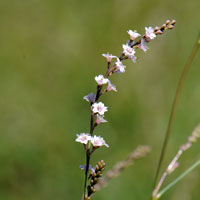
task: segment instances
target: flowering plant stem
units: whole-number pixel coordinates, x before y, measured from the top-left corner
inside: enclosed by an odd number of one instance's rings
[[[189,168],[174,180],[164,188],[160,191],[156,197],[154,197],[154,200],[158,200],[162,195],[172,187],[182,179],[193,170],[200,165],[200,160],[199,160],[196,162]]]
[[[84,200],[85,200],[86,191],[87,187],[88,171],[89,171],[90,159],[92,152],[90,149],[91,143],[89,140],[88,146],[86,152],[86,166],[85,173],[84,190],[84,198],[83,196]],[[92,137],[95,127],[97,126],[94,123],[94,117],[95,117],[93,112],[91,111],[90,128],[90,134]],[[95,101],[94,103],[98,101],[99,97],[101,96],[101,92],[102,86],[98,85],[96,90],[96,94]],[[110,73],[110,62],[108,62],[106,74],[105,72],[105,78],[108,78]],[[119,58],[121,62],[123,55],[123,54]],[[91,107],[93,103],[91,101],[90,105]]]
[[[109,146],[102,137],[93,135],[95,129],[98,124],[103,123],[108,121],[104,119],[104,113],[108,111],[107,107],[102,102],[98,102],[99,98],[104,94],[108,92],[113,90],[113,91],[117,92],[115,85],[108,79],[112,74],[116,73],[120,74],[125,72],[125,67],[121,61],[129,59],[136,63],[136,58],[135,54],[137,49],[142,49],[145,53],[148,49],[146,44],[152,40],[158,35],[163,34],[165,30],[169,30],[173,29],[176,22],[175,20],[169,21],[171,20],[167,20],[161,27],[154,27],[156,28],[149,27],[145,27],[145,34],[141,36],[136,30],[134,31],[131,30],[127,31],[131,39],[127,41],[127,43],[122,45],[123,51],[120,57],[114,56],[111,54],[102,54],[107,60],[107,68],[106,72],[104,76],[102,74],[95,76],[95,80],[97,83],[96,93],[91,93],[83,97],[86,101],[90,102],[91,117],[90,118],[90,129],[89,134],[85,133],[77,134],[76,142],[79,142],[83,144],[84,149],[86,153],[86,164],[79,167],[85,170],[84,193],[83,200],[90,200],[92,195],[96,192],[94,187],[97,183],[103,172],[106,165],[103,160],[99,161],[96,166],[92,168],[90,164],[91,156],[95,150],[103,146],[109,147]],[[106,88],[103,91],[103,85],[108,84]],[[111,62],[114,57],[117,61],[113,63]],[[140,36],[142,37],[139,40],[133,41]],[[89,170],[91,171],[89,175]]]
[[[164,157],[166,153],[168,142],[170,136],[171,130],[175,115],[176,111],[177,104],[181,93],[186,76],[196,55],[200,45],[200,33],[196,41],[191,54],[187,62],[180,78],[178,86],[173,103],[172,110],[171,108],[171,113],[167,129],[165,136],[165,138],[161,153],[158,165],[154,182],[154,189],[157,184],[158,179],[161,168],[162,163],[164,159]]]
[[[90,160],[91,153],[90,149],[91,143],[89,140],[88,145],[88,147],[86,151],[86,163],[85,176],[84,191],[84,200],[85,198],[86,191],[87,185],[87,181],[89,168]],[[91,137],[93,135],[94,127],[94,116],[92,112],[91,113],[90,129],[90,133]]]

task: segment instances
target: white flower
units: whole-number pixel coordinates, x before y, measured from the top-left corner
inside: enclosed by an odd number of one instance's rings
[[[75,141],[78,142],[82,143],[83,144],[87,144],[90,139],[91,141],[91,136],[89,134],[85,133],[80,133],[82,134],[77,134],[77,137]]]
[[[151,27],[145,27],[146,34],[145,32],[146,37],[149,37],[150,39],[154,39],[156,36],[154,32],[154,29]]]
[[[101,115],[105,115],[104,114],[107,110],[107,106],[106,108],[102,102],[98,102],[100,103],[95,103],[92,105],[92,109],[93,113],[97,113]]]
[[[132,48],[127,44],[125,46],[123,43],[123,49],[124,49],[123,53],[127,56],[130,57],[128,56],[133,56],[135,54],[135,50]]]
[[[108,60],[106,61],[110,63],[112,60],[112,58],[117,58],[117,56],[112,56],[114,55],[108,53],[106,54],[102,54],[102,56],[103,56]]]
[[[83,99],[89,102],[90,102],[94,103],[95,101],[96,95],[93,93],[89,93],[89,94],[83,97]]]
[[[130,36],[130,39],[133,40],[140,36],[139,32],[138,34],[136,30],[134,31],[130,30],[128,31],[127,31]]]
[[[109,81],[108,84],[107,88],[106,89],[107,93],[109,91],[113,91],[112,90],[116,92],[117,92],[116,86]]]
[[[97,114],[96,123],[97,124],[104,123],[108,121],[106,120],[101,116]]]
[[[139,48],[145,52],[148,50],[148,46],[147,48],[146,43],[144,39],[142,37],[141,42],[138,46]]]
[[[108,83],[108,79],[106,77],[105,79],[103,75],[97,75],[99,76],[95,76],[95,79],[99,86],[100,85],[104,85],[104,84]]]
[[[115,63],[115,67],[117,69],[113,72],[121,73],[124,73],[125,71],[125,67],[127,66],[124,66],[122,62],[118,59],[119,60]]]
[[[109,147],[109,146],[102,137],[98,136],[94,135],[96,136],[94,136],[91,138],[91,142],[94,147],[99,147],[105,145],[103,146]]]
[[[132,48],[127,44],[125,46],[123,43],[123,49],[124,49],[123,53],[127,56],[128,56],[129,60],[130,59],[135,63],[136,62],[136,58],[134,54],[135,54],[135,50]]]

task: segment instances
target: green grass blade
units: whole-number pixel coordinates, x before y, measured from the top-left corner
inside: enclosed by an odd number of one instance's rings
[[[187,74],[196,55],[197,52],[200,45],[200,33],[197,40],[198,41],[196,41],[191,54],[185,66],[179,81],[178,87],[177,89],[173,103],[173,104],[169,121],[167,130],[165,136],[165,138],[161,153],[158,165],[154,182],[154,189],[157,183],[161,168],[166,152],[170,135],[172,126],[174,119],[176,111],[177,104],[180,96],[181,91],[183,87],[184,82]]]

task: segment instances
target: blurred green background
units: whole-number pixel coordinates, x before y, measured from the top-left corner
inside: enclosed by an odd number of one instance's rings
[[[145,53],[138,51],[137,55],[138,59],[136,64],[126,60],[127,69],[125,74],[112,76],[111,80],[117,87],[118,93],[112,92],[101,99],[109,109],[105,116],[109,123],[102,125],[96,129],[96,134],[104,137],[111,148],[102,148],[96,152],[92,158],[92,165],[103,158],[107,164],[107,169],[120,160],[125,158],[138,144],[149,144],[152,148],[152,153],[123,172],[120,177],[112,180],[107,188],[103,189],[94,196],[93,200],[110,200],[131,199],[147,200],[151,194],[153,181],[170,113],[171,106],[180,75],[194,44],[200,29],[200,0],[185,1],[179,0],[158,1],[129,0],[125,1],[113,0],[91,0],[85,1],[65,0],[0,0],[0,127],[0,200],[74,200],[81,199],[83,188],[83,173],[78,166],[85,163],[85,156],[82,146],[75,142],[76,133],[88,132],[89,126],[89,105],[81,97],[95,90],[94,76],[105,72],[106,60],[100,54],[108,52],[119,56],[122,50],[122,45],[128,38],[127,30],[134,29],[143,34],[145,26],[160,26],[167,19],[176,19],[177,23],[174,30],[166,32],[147,45],[151,48]],[[168,150],[164,166],[170,161],[180,145],[186,141],[188,136],[200,121],[199,103],[200,99],[200,51],[196,57],[186,80],[178,106]],[[166,194],[163,199],[178,200],[199,200],[200,171],[199,167]],[[180,161],[180,167],[167,179],[166,184],[200,158],[199,149],[200,145],[196,143],[191,150],[186,151]]]

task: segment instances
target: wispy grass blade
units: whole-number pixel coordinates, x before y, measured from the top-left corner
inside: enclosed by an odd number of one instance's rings
[[[158,165],[154,182],[154,189],[156,185],[158,180],[161,168],[166,152],[170,135],[172,126],[174,119],[176,111],[177,104],[181,93],[186,76],[196,55],[200,45],[200,33],[199,35],[192,50],[191,54],[187,62],[181,75],[176,93],[174,98],[173,105],[171,111],[170,117],[167,129],[165,136],[164,142],[163,144],[161,153]]]
[[[200,160],[199,160],[196,162],[189,168],[179,176],[173,181],[164,188],[158,193],[157,198],[158,199],[167,191],[182,179],[187,175],[193,170],[200,165]]]

